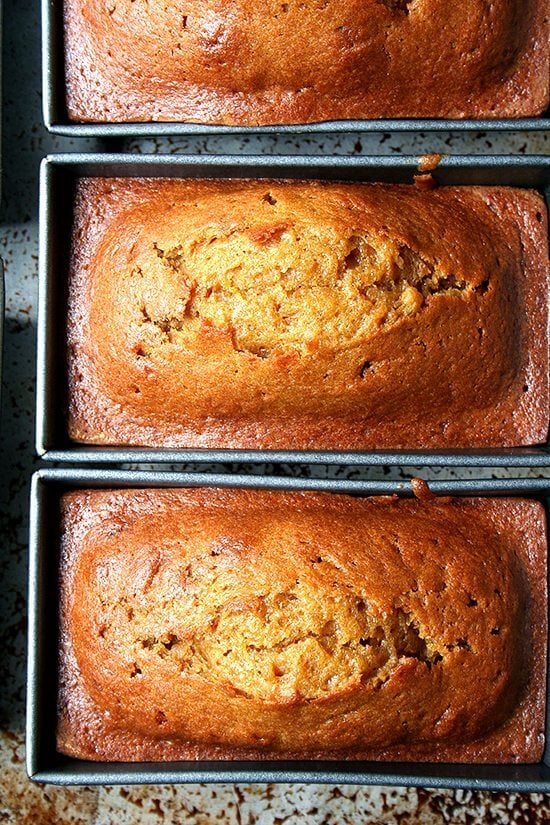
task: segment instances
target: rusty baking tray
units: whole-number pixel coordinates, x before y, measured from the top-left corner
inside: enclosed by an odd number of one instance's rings
[[[27,771],[32,780],[65,784],[80,784],[226,782],[296,782],[372,784],[465,788],[525,792],[550,792],[550,731],[547,717],[545,754],[541,763],[529,765],[479,765],[334,761],[192,761],[165,763],[97,763],[73,759],[57,754],[55,746],[56,678],[58,587],[57,570],[58,501],[61,494],[70,488],[165,487],[228,487],[285,490],[317,490],[358,495],[412,495],[410,482],[291,479],[287,477],[223,475],[70,469],[46,469],[35,473],[32,484],[30,522],[29,622],[27,713]],[[432,493],[444,495],[492,496],[499,495],[536,497],[548,503],[550,480],[507,479],[503,480],[429,482]]]
[[[61,135],[103,138],[108,136],[121,138],[155,136],[234,134],[289,134],[363,132],[456,131],[483,131],[546,130],[550,128],[550,111],[538,117],[512,119],[421,119],[409,118],[335,121],[304,124],[278,125],[255,127],[212,125],[177,122],[119,123],[75,123],[68,120],[65,103],[64,81],[63,26],[63,5],[61,0],[42,0],[42,64],[43,112],[45,124],[50,132]]]
[[[76,445],[68,441],[63,413],[65,392],[63,338],[72,202],[75,178],[85,175],[112,176],[223,178],[310,178],[360,181],[412,182],[419,160],[414,157],[298,157],[182,156],[88,155],[71,154],[47,157],[42,165],[40,191],[40,237],[36,449],[41,457],[49,461],[108,462],[114,463],[259,462],[401,465],[512,466],[550,467],[550,445],[471,451],[375,451],[366,452],[199,449],[159,449]],[[443,158],[434,175],[441,184],[494,184],[537,188],[550,201],[550,158],[498,156],[489,158],[454,156]]]

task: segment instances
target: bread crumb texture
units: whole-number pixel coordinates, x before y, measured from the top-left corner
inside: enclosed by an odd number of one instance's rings
[[[348,236],[329,227],[274,222],[241,230],[235,226],[219,236],[213,227],[199,239],[194,238],[167,249],[154,246],[161,264],[158,279],[183,285],[177,316],[163,317],[151,315],[145,302],[141,308],[143,325],[153,324],[162,335],[150,335],[160,342],[181,343],[196,335],[202,324],[230,330],[235,350],[267,358],[274,349],[307,354],[317,350],[332,351],[367,340],[379,329],[421,309],[428,296],[487,288],[488,284],[474,285],[447,275],[404,244],[392,239],[369,234]],[[143,271],[137,267],[131,276],[145,278]]]

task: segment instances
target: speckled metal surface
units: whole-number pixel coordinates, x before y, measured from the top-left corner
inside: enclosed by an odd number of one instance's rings
[[[102,144],[90,139],[76,140],[50,137],[42,125],[40,92],[39,13],[37,0],[8,0],[4,4],[4,112],[3,201],[0,216],[0,255],[6,263],[6,315],[1,433],[1,462],[2,482],[0,572],[2,598],[0,602],[0,750],[0,821],[20,825],[93,823],[97,825],[174,822],[195,825],[222,823],[274,825],[349,823],[541,823],[550,821],[550,796],[485,793],[478,791],[435,791],[348,786],[260,785],[106,787],[70,789],[30,784],[25,774],[23,737],[24,717],[28,497],[31,473],[39,464],[33,453],[37,279],[37,215],[38,165],[44,155],[53,151],[127,150],[132,152],[275,153],[382,154],[440,152],[465,153],[548,153],[548,134],[425,134],[317,135],[309,137],[227,137],[135,140]],[[493,477],[550,475],[545,470],[461,470],[441,468],[423,472],[426,477]],[[329,471],[335,477],[370,478],[408,477],[416,472],[414,466],[401,473],[380,467],[369,470],[339,468]],[[326,468],[298,466],[282,468],[287,474],[326,477]]]

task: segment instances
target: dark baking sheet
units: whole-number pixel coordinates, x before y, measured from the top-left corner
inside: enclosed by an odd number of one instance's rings
[[[314,490],[361,495],[412,494],[410,482],[291,479],[287,477],[135,472],[100,470],[48,469],[35,473],[32,484],[30,522],[29,625],[27,707],[27,771],[32,780],[65,784],[81,784],[225,782],[296,782],[372,784],[466,788],[524,792],[550,792],[550,733],[547,714],[547,743],[542,762],[534,765],[478,765],[317,761],[240,762],[232,761],[154,763],[95,763],[71,759],[55,752],[56,679],[55,664],[57,653],[56,629],[58,604],[57,557],[58,497],[69,488],[104,487],[243,487],[259,489]],[[507,479],[503,480],[430,482],[431,491],[443,495],[505,495],[537,497],[547,502],[550,495],[550,480]]]
[[[360,181],[411,182],[418,167],[417,157],[297,157],[185,156],[86,155],[73,154],[48,157],[42,164],[40,191],[40,235],[36,447],[38,454],[49,461],[107,462],[116,463],[261,462],[381,465],[496,466],[550,467],[550,446],[468,451],[326,451],[121,448],[77,445],[68,441],[63,413],[64,399],[64,362],[63,337],[72,204],[75,178],[85,175],[108,176],[131,176],[275,178],[311,178]],[[544,192],[550,204],[550,157],[535,156],[527,157],[497,156],[489,158],[470,156],[444,157],[433,176],[442,184],[490,184],[532,187]]]
[[[316,123],[255,127],[208,125],[177,122],[121,123],[73,123],[68,120],[65,103],[64,84],[63,25],[61,0],[42,0],[42,62],[43,112],[45,124],[49,131],[58,135],[97,137],[116,137],[120,138],[154,136],[234,134],[286,134],[355,132],[460,131],[483,131],[546,130],[550,128],[550,112],[540,117],[512,119],[404,119],[349,120]]]

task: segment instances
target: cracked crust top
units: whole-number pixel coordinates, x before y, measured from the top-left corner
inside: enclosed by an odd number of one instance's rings
[[[498,447],[545,442],[548,430],[548,270],[545,205],[537,193],[503,188],[445,187],[426,192],[408,185],[330,184],[315,182],[82,179],[78,186],[69,291],[68,328],[70,438],[86,443],[146,446],[335,449]]]
[[[301,757],[510,762],[539,760],[543,745],[546,621],[544,512],[537,502],[518,500],[452,500],[421,502],[385,498],[357,499],[327,494],[181,490],[76,491],[62,501],[60,710],[58,740],[59,750],[83,758],[116,760]]]

